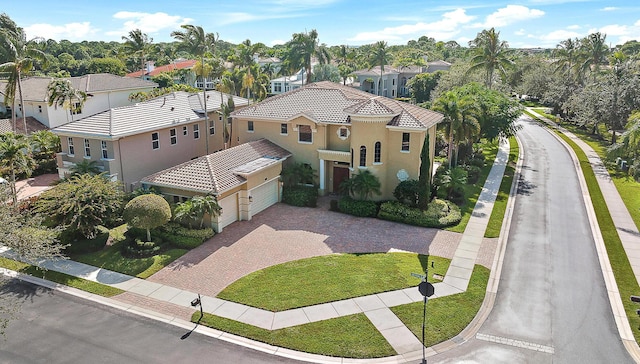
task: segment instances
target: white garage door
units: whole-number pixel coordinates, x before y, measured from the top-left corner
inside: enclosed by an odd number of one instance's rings
[[[250,192],[250,196],[252,196],[251,209],[251,214],[252,216],[262,211],[272,205],[278,202],[278,179],[273,180],[253,189]]]
[[[238,220],[238,204],[237,202],[238,194],[236,193],[219,201],[219,204],[222,208],[222,213],[219,219],[219,230],[221,230],[225,227],[234,222]]]

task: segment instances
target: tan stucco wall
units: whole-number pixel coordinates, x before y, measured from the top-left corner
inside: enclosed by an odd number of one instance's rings
[[[348,152],[350,147],[351,129],[350,125],[339,126],[341,125],[327,125],[327,139],[328,137],[327,149]],[[338,136],[338,129],[345,128],[349,130],[348,135],[350,136],[343,140]]]

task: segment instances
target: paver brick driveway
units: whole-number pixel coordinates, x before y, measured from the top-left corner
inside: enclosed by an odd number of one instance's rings
[[[254,271],[273,265],[299,259],[336,253],[385,252],[394,249],[446,257],[452,257],[462,235],[457,233],[417,227],[369,218],[361,218],[334,212],[328,211],[329,197],[320,198],[318,208],[301,208],[279,203],[254,216],[251,221],[235,222],[201,246],[193,250],[152,276],[148,280],[199,293],[214,296],[232,282]],[[490,267],[496,239],[485,239],[478,263]]]

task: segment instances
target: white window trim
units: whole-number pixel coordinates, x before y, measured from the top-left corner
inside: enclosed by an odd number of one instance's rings
[[[85,159],[90,159],[91,157],[91,152],[90,143],[89,139],[84,138],[83,142],[84,156]]]
[[[188,126],[183,126],[183,131],[182,129],[183,136],[188,136],[189,130],[188,131]]]
[[[152,150],[156,150],[160,149],[160,139],[159,132],[154,132],[151,134],[152,140]],[[158,143],[156,148],[154,148],[154,142]],[[157,137],[155,140],[154,137],[154,133]]]
[[[194,140],[196,140],[200,138],[200,131],[199,126],[198,124],[194,124],[193,127],[194,128],[193,130]]]
[[[313,140],[314,140],[313,136],[314,130],[311,126],[307,125],[305,125],[310,127],[308,128],[311,128],[311,141],[309,142],[300,140],[300,132],[299,127],[295,128],[295,129],[298,133],[298,135],[297,140],[299,144],[306,144],[308,145],[313,144]]]
[[[284,136],[288,136],[289,135],[288,130],[289,132],[289,128],[288,124],[284,123],[281,123],[280,128],[280,135]],[[286,127],[287,131],[286,133],[282,133],[282,125],[285,125]]]
[[[105,140],[101,140],[101,160],[108,160],[108,147]],[[107,156],[105,158],[105,151]]]
[[[339,138],[339,139],[344,140],[348,139],[350,135],[350,129],[346,127],[342,127],[338,128],[336,133]],[[341,130],[346,130],[346,137],[341,136]]]
[[[170,145],[177,145],[178,138],[177,137],[177,130],[176,128],[172,128],[171,130],[170,128]],[[174,134],[172,137],[171,133],[173,130]],[[172,141],[176,140],[175,141],[175,142]]]
[[[68,137],[67,141],[68,145],[67,151],[68,151],[67,155],[72,157],[75,156],[75,147],[73,139],[74,138]],[[73,153],[72,151],[71,149],[73,149]]]
[[[247,132],[250,133],[254,133],[255,131],[255,123],[252,121],[247,121]],[[249,125],[251,125],[251,129],[249,129]],[[252,124],[249,124],[250,123]]]

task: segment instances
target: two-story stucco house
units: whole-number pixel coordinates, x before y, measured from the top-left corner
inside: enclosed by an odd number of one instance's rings
[[[28,117],[33,117],[48,128],[54,128],[67,123],[114,108],[133,104],[129,99],[129,94],[136,92],[147,92],[158,86],[154,83],[137,78],[129,78],[108,74],[91,74],[82,76],[69,78],[74,88],[87,94],[87,99],[81,108],[72,113],[69,108],[55,106],[49,106],[47,92],[48,84],[54,79],[50,77],[32,77],[21,80],[24,105],[19,105],[19,98],[16,98],[16,108],[15,113],[17,117],[22,117],[23,112]],[[4,112],[11,109],[11,105],[3,105],[4,98],[0,98],[0,111]],[[7,82],[0,82],[0,91],[4,92]]]
[[[432,73],[441,70],[450,70],[451,64],[444,61],[428,62],[426,66],[415,66],[399,67],[385,66],[382,73],[379,65],[369,69],[358,70],[353,73],[357,80],[356,84],[360,90],[374,94],[392,98],[399,97],[409,97],[409,90],[407,86],[408,81],[417,75],[425,72]]]
[[[223,122],[219,112],[222,102],[226,103],[231,96],[237,108],[248,104],[248,100],[214,91],[207,91],[208,122],[205,126],[204,101],[203,93],[191,94],[184,92],[176,92],[151,100],[128,106],[114,108],[52,129],[61,138],[62,152],[58,154],[58,168],[60,177],[64,177],[77,162],[84,160],[97,161],[106,173],[114,179],[123,182],[125,190],[130,191],[140,186],[139,182],[143,177],[223,148]]]
[[[380,179],[382,194],[377,199],[392,199],[394,189],[401,180],[419,178],[420,155],[426,135],[430,135],[430,140],[435,141],[436,126],[444,117],[439,113],[393,99],[377,96],[340,84],[324,81],[307,85],[300,88],[265,100],[232,113],[234,134],[232,146],[264,138],[291,152],[293,161],[310,165],[318,176],[319,193],[323,194],[337,192],[341,182],[362,170],[369,170]],[[435,142],[430,144],[430,154],[433,161]]]

